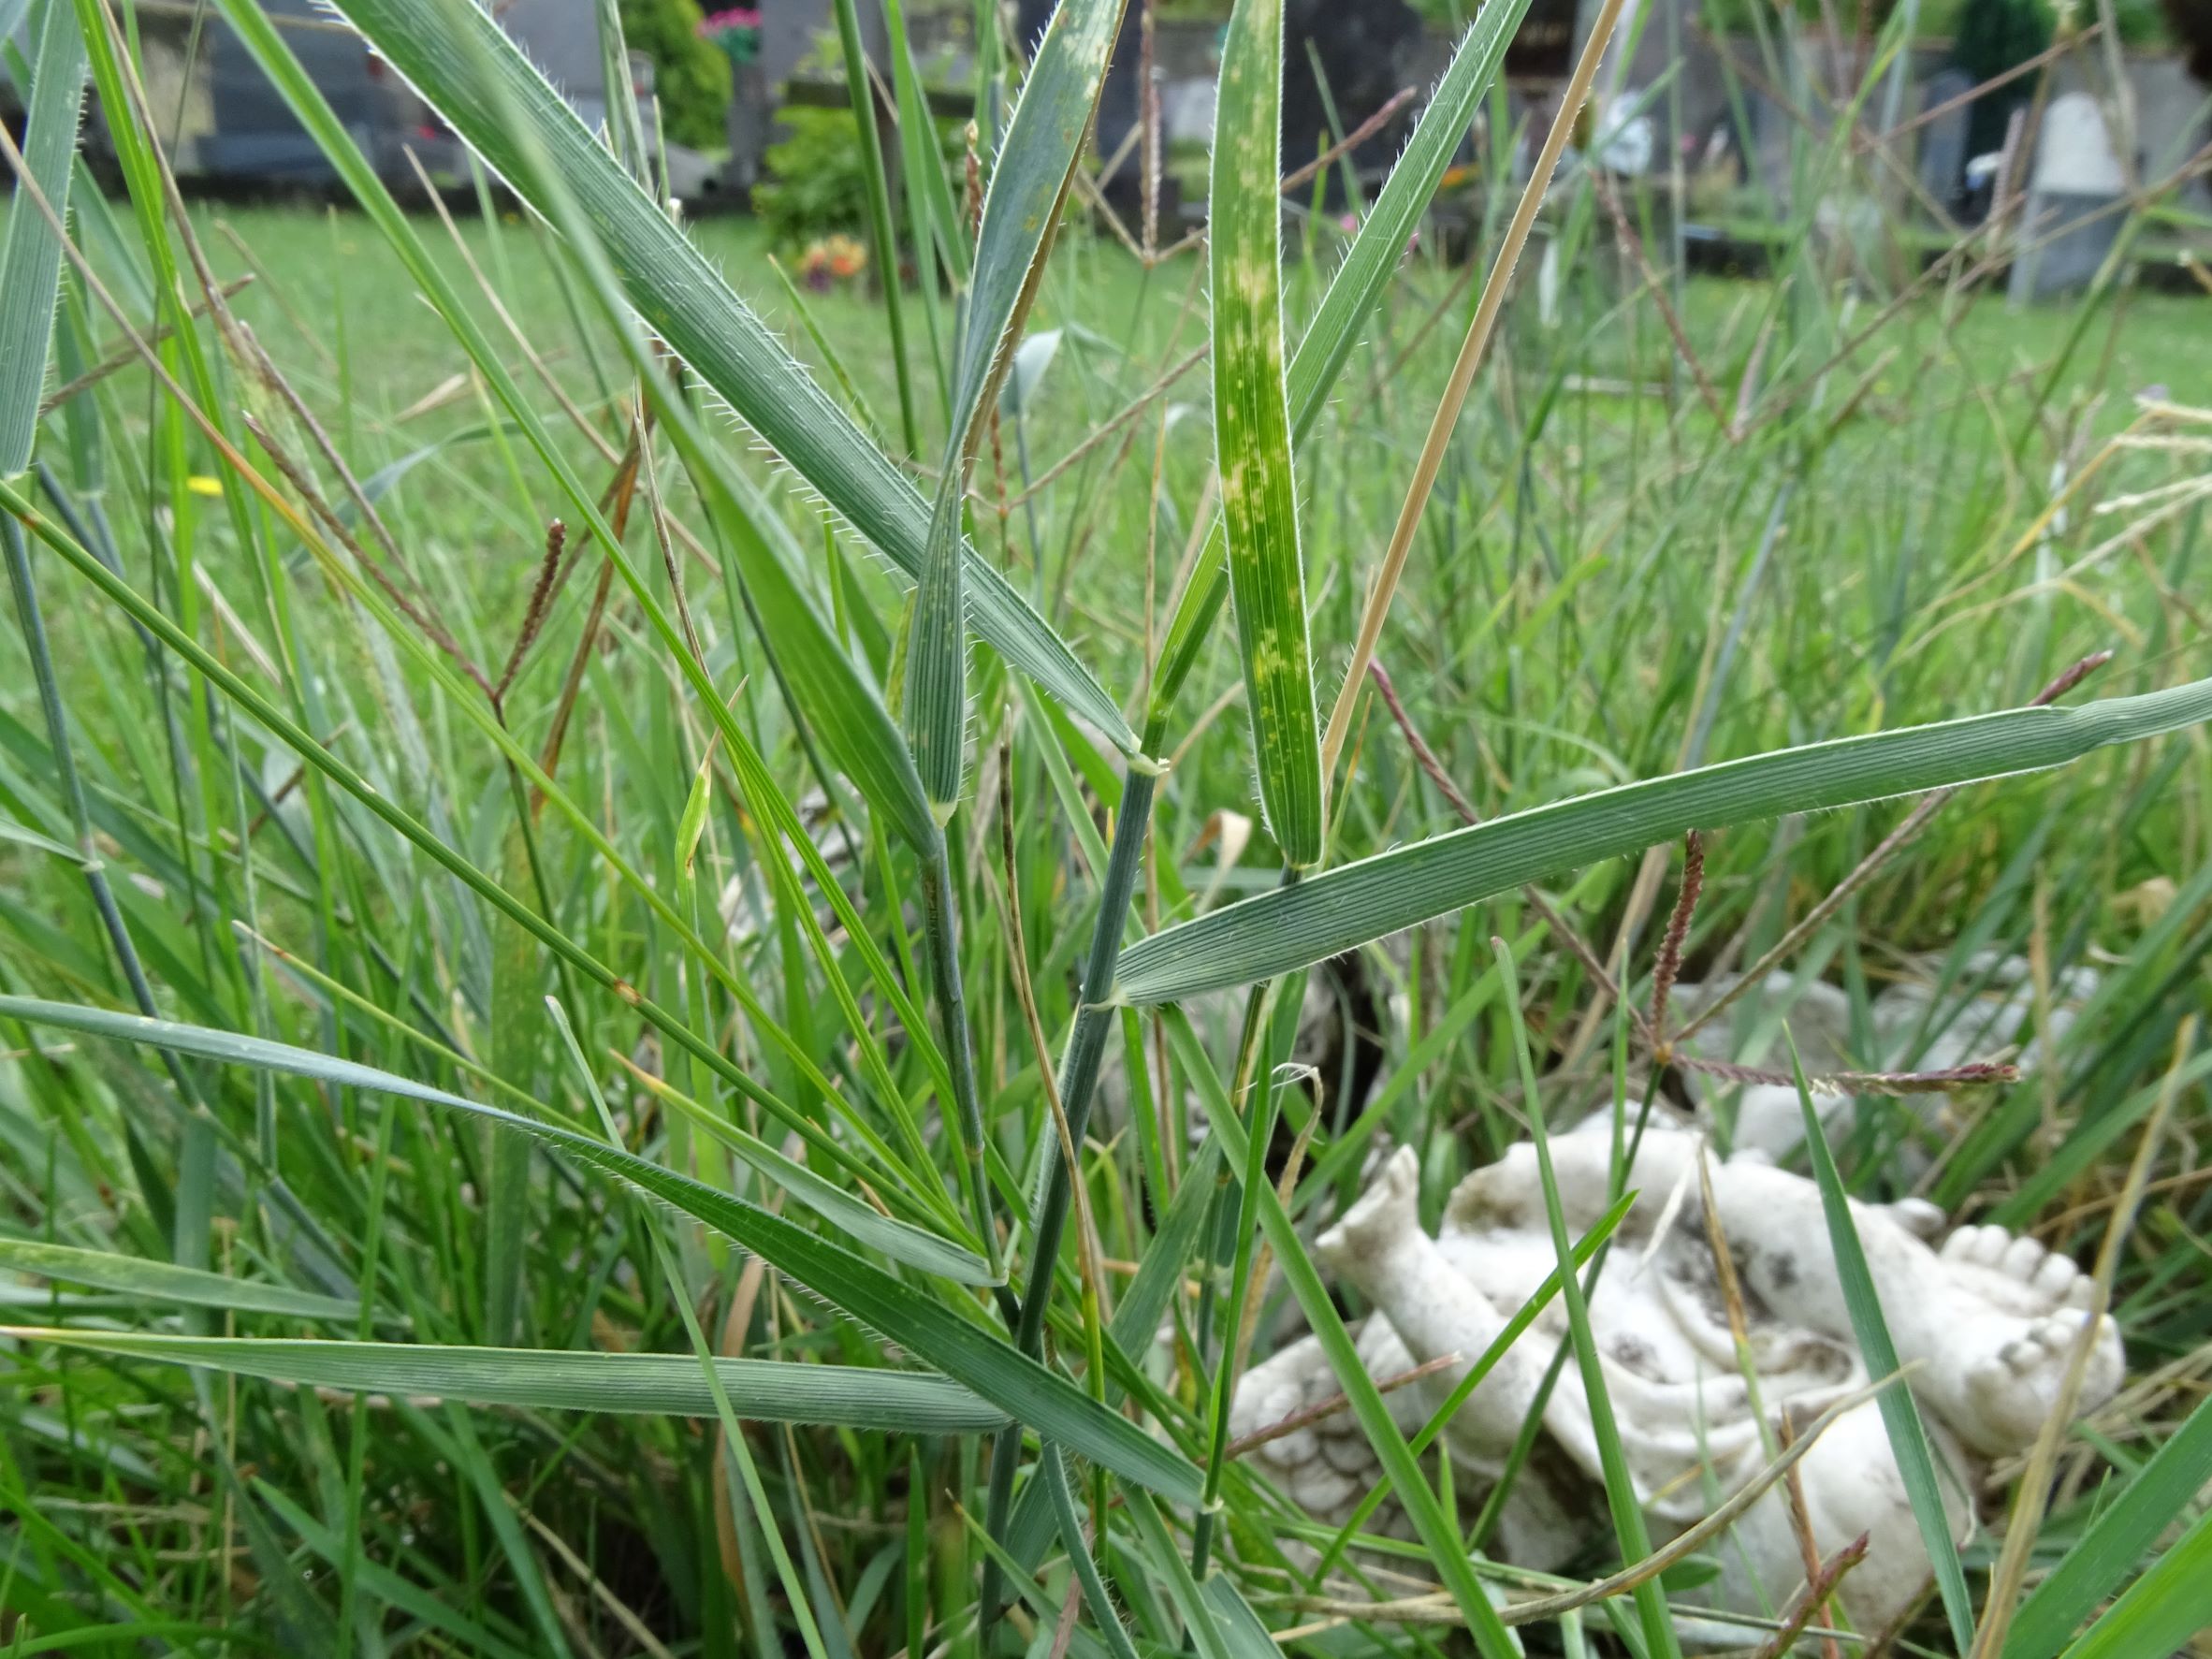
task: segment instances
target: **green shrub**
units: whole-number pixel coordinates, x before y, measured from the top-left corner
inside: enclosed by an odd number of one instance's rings
[[[862,153],[851,112],[844,110],[792,108],[779,117],[787,136],[767,149],[764,159],[768,179],[754,191],[754,210],[777,244],[794,245],[832,232],[866,233],[866,204]]]
[[[646,53],[655,65],[656,87],[665,135],[670,141],[700,149],[720,148],[725,141],[725,118],[732,92],[732,71],[724,54],[696,33],[704,14],[695,0],[620,0],[620,17],[629,47]]]
[[[837,232],[866,238],[866,200],[861,145],[851,110],[788,108],[779,117],[787,136],[768,149],[764,158],[768,179],[754,191],[755,211],[778,246],[794,246]],[[957,169],[965,152],[960,125],[938,121],[934,136],[945,166]]]

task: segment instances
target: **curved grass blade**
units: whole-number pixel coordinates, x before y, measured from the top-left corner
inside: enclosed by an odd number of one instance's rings
[[[1215,425],[1228,574],[1234,606],[1262,808],[1288,864],[1298,869],[1317,865],[1322,855],[1324,798],[1285,377],[1280,279],[1279,174],[1284,0],[1238,0],[1224,41],[1211,175],[1211,272]]]
[[[700,1361],[695,1355],[544,1350],[442,1345],[209,1337],[49,1328],[0,1328],[10,1337],[126,1358],[140,1358],[300,1386],[541,1409],[709,1417],[717,1410]],[[934,1434],[982,1432],[1003,1425],[1006,1415],[948,1378],[926,1374],[800,1362],[717,1358],[714,1366],[741,1419]]]
[[[14,477],[30,464],[56,313],[62,253],[60,240],[45,216],[20,201],[7,219],[0,253],[0,478]],[[74,7],[66,0],[47,0],[36,46],[22,153],[24,167],[57,212],[65,211],[82,100],[86,56]]]
[[[2192,1637],[2203,1633],[2212,1609],[2207,1601],[2206,1578],[2212,1571],[2212,1510],[2207,1510],[2067,1652],[2066,1659],[2132,1659],[2180,1652]]]
[[[1474,1570],[1457,1522],[1424,1475],[1382,1395],[1359,1361],[1353,1340],[1284,1203],[1271,1184],[1261,1183],[1257,1192],[1259,1222],[1285,1281],[1345,1391],[1353,1417],[1366,1435],[1429,1556],[1432,1568],[1449,1592],[1482,1659],[1515,1659],[1519,1652]],[[1241,1167],[1250,1151],[1248,1138],[1183,1010],[1175,1010],[1165,1021],[1179,1052],[1189,1056],[1188,1073],[1205,1101],[1213,1134],[1220,1140],[1230,1168]]]
[[[917,851],[929,846],[935,822],[911,754],[866,666],[849,652],[795,576],[803,557],[780,514],[736,467],[715,465],[711,457],[687,455],[691,476],[714,519],[722,527],[764,627],[778,644],[778,658],[791,692],[824,749],[888,825]],[[687,435],[677,433],[678,448],[690,450]]]
[[[357,1302],[125,1255],[27,1240],[0,1239],[0,1268],[153,1301],[315,1319],[356,1320],[360,1315]]]
[[[2212,720],[2212,678],[2158,691],[2068,708],[2026,708],[1799,747],[1639,782],[1550,804],[1399,848],[1228,907],[1148,938],[1124,953],[1115,993],[1123,1003],[1157,1003],[1260,980],[1322,960],[1527,882],[1672,839],[1687,832],[1864,802],[2064,764],[2103,747],[2140,740]]]
[[[536,181],[542,153],[597,237],[638,314],[788,465],[912,581],[921,577],[930,517],[928,506],[897,467],[790,355],[660,206],[638,187],[488,12],[455,0],[337,0],[335,6],[531,207],[546,213],[551,199]],[[1010,661],[1128,752],[1137,741],[1115,704],[1057,635],[972,546],[963,546],[967,620]],[[517,131],[507,116],[518,109],[526,130]],[[237,22],[235,0],[225,0],[224,12]]]
[[[1036,295],[1073,173],[1091,125],[1124,0],[1066,0],[1054,10],[1010,121],[984,199],[965,317],[956,354],[950,426],[912,618],[903,713],[918,769],[941,816],[957,801],[963,779],[967,711],[962,519],[968,484],[980,436]]]
[[[1598,1450],[1604,1490],[1623,1564],[1639,1564],[1652,1554],[1652,1541],[1620,1434],[1574,1254],[1551,1156],[1535,1070],[1524,1023],[1521,986],[1510,948],[1502,938],[1492,939],[1493,955],[1504,982],[1504,1000],[1522,1088],[1522,1099],[1537,1163],[1544,1206],[1554,1248],[1557,1275],[1575,1356],[1584,1384],[1591,1431]],[[1639,1580],[1632,1594],[1648,1652],[1666,1659],[1681,1659],[1681,1649],[1659,1580],[1651,1576]]]
[[[2212,1461],[2212,1399],[2201,1404],[2141,1468],[2052,1571],[2020,1606],[2002,1659],[2051,1659],[2065,1644],[2069,1636],[2132,1572],[2167,1529],[2194,1502]]]
[[[1094,1560],[1070,1490],[1065,1462],[1056,1446],[1044,1446],[1035,1479],[1045,1485],[1065,1549],[1100,1636],[1113,1659],[1137,1659],[1136,1652],[1119,1618]]]
[[[1002,1282],[981,1256],[914,1225],[882,1214],[663,1081],[641,1071],[635,1075],[661,1102],[725,1146],[774,1186],[854,1240],[899,1262],[968,1286],[986,1286]],[[598,1085],[559,999],[548,997],[546,1002],[573,1064],[598,1104],[604,1105]]]
[[[574,1130],[518,1116],[377,1069],[284,1044],[208,1028],[35,999],[0,997],[0,1015],[231,1063],[244,1064],[417,1100],[525,1134],[692,1217],[754,1253],[862,1325],[894,1341],[996,1404],[1010,1418],[1060,1441],[1113,1472],[1180,1502],[1196,1502],[1201,1488],[1196,1467],[1037,1361],[860,1258],[780,1216]]]
[[[1974,1626],[1971,1598],[1943,1499],[1934,1456],[1910,1390],[1891,1388],[1881,1391],[1879,1406],[1886,1434],[1932,1566],[1936,1583],[1958,1653],[1968,1652],[1973,1645]],[[1794,1042],[1790,1038],[1791,1066],[1806,1127],[1808,1158],[1820,1191],[1831,1244],[1852,1326],[1870,1375],[1890,1377],[1901,1370],[1851,1213],[1851,1205],[1809,1090]]]
[[[1302,442],[1360,338],[1361,329],[1377,296],[1398,268],[1448,167],[1468,132],[1529,4],[1529,0],[1488,0],[1459,43],[1452,60],[1425,106],[1412,134],[1332,280],[1292,360],[1287,383],[1294,439]]]

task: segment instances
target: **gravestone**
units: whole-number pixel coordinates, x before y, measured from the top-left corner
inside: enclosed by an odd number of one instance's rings
[[[2053,99],[2045,114],[2020,228],[2021,250],[2012,268],[2008,295],[2015,304],[2080,290],[2094,278],[2117,239],[2124,215],[2107,211],[2125,192],[2124,173],[2097,99],[2086,92],[2069,92]]]
[[[1950,210],[1964,192],[1971,107],[1959,101],[1922,127],[1919,143],[1917,173],[1922,186],[1931,199]],[[1922,113],[1954,104],[1972,89],[1972,81],[1965,72],[1955,68],[1940,71],[1924,84],[1921,105]]]
[[[1419,80],[1414,63],[1423,42],[1420,17],[1403,0],[1362,0],[1355,6],[1337,0],[1289,0],[1284,18],[1285,54],[1281,116],[1283,166],[1287,172],[1315,158],[1338,130],[1348,135],[1382,109],[1401,89]],[[1347,158],[1354,172],[1368,178],[1386,171],[1402,148],[1413,116],[1404,109],[1390,123],[1352,149]],[[1332,209],[1342,206],[1342,170],[1332,167],[1322,182],[1324,201]]]

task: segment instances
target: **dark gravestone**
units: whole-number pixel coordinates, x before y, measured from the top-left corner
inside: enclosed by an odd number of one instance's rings
[[[1358,129],[1413,80],[1423,31],[1419,14],[1401,0],[1289,0],[1285,15],[1285,64],[1282,111],[1283,163],[1286,173],[1307,164],[1343,135]],[[1362,177],[1384,174],[1402,148],[1413,115],[1407,109],[1352,150],[1346,159]],[[1342,169],[1331,167],[1324,189],[1325,204],[1344,206]]]
[[[1564,80],[1569,73],[1579,9],[1578,0],[1531,0],[1527,12],[1507,47],[1504,63],[1505,75],[1516,80]]]
[[[1970,105],[1962,102],[1928,123],[1921,132],[1918,154],[1918,178],[1928,197],[1949,209],[1964,190],[1968,131],[1971,118]],[[1921,102],[1922,113],[1950,105],[1972,89],[1973,82],[1965,72],[1952,67],[1937,73],[1924,86]]]

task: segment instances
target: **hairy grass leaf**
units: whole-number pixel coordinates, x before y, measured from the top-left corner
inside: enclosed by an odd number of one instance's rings
[[[1226,549],[1261,802],[1272,831],[1292,868],[1310,867],[1322,858],[1325,805],[1285,374],[1281,285],[1279,172],[1284,0],[1238,0],[1223,45],[1209,200],[1215,429]]]
[[[2138,741],[2212,719],[2212,679],[2069,708],[2028,708],[1815,744],[1650,779],[1550,804],[1392,850],[1230,906],[1147,938],[1123,953],[1116,993],[1125,1003],[1157,1003],[1264,979],[1333,956],[1530,881],[1654,845],[1687,832],[1838,807],[2063,764],[2103,746]]]
[[[912,618],[903,716],[924,782],[940,813],[958,799],[963,777],[967,715],[963,518],[968,484],[977,447],[1037,291],[1073,173],[1087,137],[1123,9],[1123,0],[1062,0],[1039,42],[986,190],[954,366],[950,422]]]

